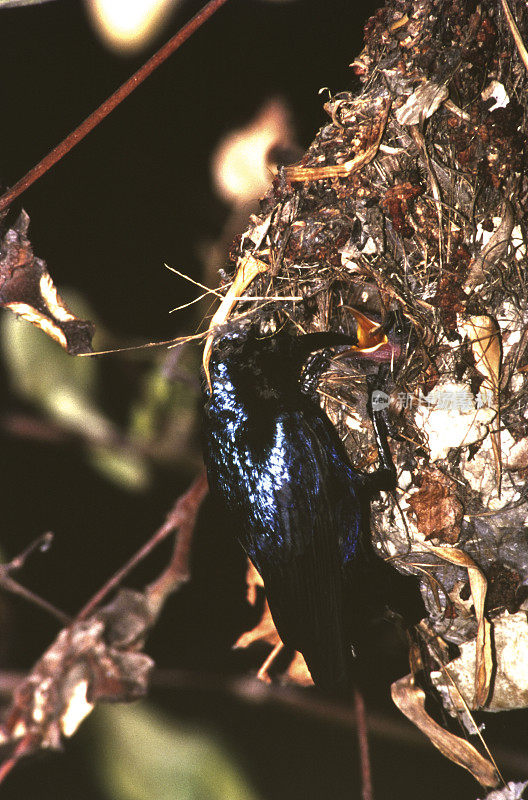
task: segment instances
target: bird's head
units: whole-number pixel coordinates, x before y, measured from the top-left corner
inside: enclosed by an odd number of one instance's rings
[[[306,334],[298,336],[292,335],[282,329],[272,333],[264,332],[254,323],[244,323],[237,321],[229,324],[215,339],[209,364],[212,392],[235,392],[242,402],[270,401],[287,402],[289,398],[298,398],[302,368],[310,354],[318,350],[341,345],[357,345],[356,334],[348,335],[332,331]]]

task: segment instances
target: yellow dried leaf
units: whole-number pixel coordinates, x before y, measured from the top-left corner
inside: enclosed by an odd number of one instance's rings
[[[267,683],[272,682],[268,671],[283,648],[282,641],[276,629],[267,601],[266,600],[261,619],[255,628],[242,634],[235,644],[235,648],[246,648],[257,642],[264,643],[271,646],[272,650],[261,666],[257,674],[258,678]],[[312,678],[301,653],[295,651],[287,668],[282,674],[281,678],[283,682],[288,682],[300,686],[306,686],[313,685]],[[259,588],[264,586],[261,576],[249,560],[246,574],[247,590],[247,600],[251,605],[255,605]]]
[[[482,756],[469,742],[445,730],[429,716],[425,710],[425,692],[415,685],[412,675],[408,675],[391,684],[391,695],[394,703],[401,712],[428,737],[432,744],[446,757],[460,766],[468,770],[481,785],[488,787],[494,787],[498,786],[500,779],[495,767],[492,762]]]
[[[257,597],[259,589],[264,589],[264,583],[260,575],[249,559],[247,560],[246,581],[247,588],[246,599],[250,605],[255,606],[257,601]]]
[[[218,326],[224,324],[228,318],[237,301],[237,298],[242,294],[257,275],[268,270],[270,266],[250,255],[246,255],[241,260],[234,280],[232,284],[212,318],[209,327],[209,333],[204,347],[203,356],[203,366],[210,392],[211,390],[211,385],[208,367],[212,348],[212,344],[214,336],[214,329]]]
[[[476,367],[485,379],[485,383],[494,393],[498,393],[502,356],[502,351],[500,329],[496,320],[485,314],[480,316],[471,316],[468,320],[463,322],[461,326],[470,340]]]
[[[430,550],[442,559],[461,567],[467,569],[470,586],[478,627],[476,641],[475,691],[474,706],[476,708],[485,705],[489,692],[493,665],[490,623],[485,619],[484,611],[487,583],[486,579],[471,557],[460,549],[439,546],[427,545]]]
[[[484,377],[483,386],[491,391],[493,395],[497,416],[491,432],[491,441],[496,464],[497,478],[500,496],[500,488],[502,472],[500,429],[500,384],[502,357],[502,343],[499,325],[495,319],[486,315],[472,316],[461,324],[461,328],[469,338],[475,365],[480,374]]]

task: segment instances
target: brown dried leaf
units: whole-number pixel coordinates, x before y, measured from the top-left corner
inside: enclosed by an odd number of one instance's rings
[[[0,305],[9,309],[19,316],[35,325],[56,341],[70,354],[76,355],[92,352],[91,341],[95,329],[91,322],[76,318],[68,309],[58,294],[44,261],[35,257],[27,233],[30,218],[23,210],[13,228],[7,230],[0,244]]]
[[[500,779],[494,765],[480,754],[469,742],[445,730],[428,715],[425,710],[425,692],[415,685],[412,675],[408,675],[391,684],[391,695],[394,703],[403,714],[426,735],[434,746],[446,757],[455,763],[469,771],[481,785],[488,787],[495,787],[499,785]]]
[[[458,498],[456,482],[437,469],[424,470],[422,474],[423,481],[421,487],[408,498],[409,506],[417,519],[417,526],[427,539],[435,538],[444,543],[453,544],[457,542],[459,537],[463,515],[463,507]]]
[[[261,619],[255,628],[242,634],[234,645],[237,648],[246,648],[257,642],[265,643],[272,647],[272,651],[261,666],[258,672],[258,678],[268,683],[272,681],[268,671],[278,655],[283,650],[283,645],[272,618],[268,604],[266,600]],[[292,683],[299,686],[309,686],[314,684],[302,654],[296,651],[290,661],[286,670],[281,674],[281,681]],[[254,606],[259,588],[263,586],[262,578],[249,560],[246,576],[247,584],[247,600]]]
[[[281,641],[272,618],[267,601],[264,607],[263,614],[258,624],[252,630],[244,632],[235,643],[235,648],[246,648],[257,642],[262,642],[270,645],[274,648]]]
[[[419,185],[413,185],[411,182],[407,181],[389,188],[386,191],[381,202],[381,206],[386,209],[391,219],[394,229],[398,231],[403,236],[408,237],[412,235],[413,230],[406,220],[411,204],[419,195],[423,193],[423,188]]]
[[[144,596],[131,590],[121,590],[114,602],[87,620],[78,620],[62,630],[53,643],[35,665],[31,672],[19,685],[14,693],[13,702],[0,729],[0,743],[29,742],[25,751],[32,752],[42,747],[58,749],[61,745],[61,736],[72,736],[98,700],[128,702],[146,694],[149,674],[153,666],[152,658],[136,650],[135,640],[143,640],[152,622]]]
[[[449,562],[467,569],[470,586],[478,627],[476,641],[475,692],[474,707],[477,708],[485,704],[489,694],[493,665],[490,624],[484,615],[484,610],[487,587],[487,580],[472,559],[464,552],[458,549],[428,545],[429,549],[439,557]]]
[[[293,165],[284,168],[284,173],[287,179],[292,182],[298,182],[313,181],[339,177],[347,177],[353,173],[358,171],[376,157],[385,129],[391,106],[390,99],[383,112],[379,125],[378,133],[374,140],[364,151],[342,164],[333,165],[315,166]]]

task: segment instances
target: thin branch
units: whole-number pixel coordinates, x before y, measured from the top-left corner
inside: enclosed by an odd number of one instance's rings
[[[202,26],[228,0],[211,0],[207,4],[120,87],[57,146],[0,198],[0,213],[10,206],[13,200],[19,196],[64,156],[89,133],[127,97],[159,66]]]
[[[513,37],[520,56],[527,70],[528,70],[528,53],[525,46],[518,28],[508,3],[507,0],[501,0],[502,7]]]
[[[207,492],[207,480],[203,472],[194,482],[186,493],[177,500],[173,508],[169,513],[165,522],[155,533],[148,542],[135,553],[123,567],[119,569],[109,581],[93,596],[76,617],[77,621],[85,619],[92,614],[106,596],[121,583],[124,578],[162,542],[177,528],[183,528],[183,544],[176,544],[175,554],[167,570],[173,578],[178,567],[175,563],[176,558],[180,558],[179,565],[183,564],[183,557],[188,558],[188,549],[190,545],[190,538],[200,503]],[[167,576],[164,572],[160,579],[149,587],[149,594],[152,594],[158,582],[167,583]],[[160,595],[162,595],[161,583],[157,590]]]
[[[47,532],[36,539],[27,546],[19,555],[15,557],[8,563],[0,565],[0,588],[11,593],[21,597],[50,614],[59,620],[62,624],[67,625],[71,622],[71,618],[46,600],[33,592],[14,579],[11,575],[12,572],[23,567],[28,557],[38,550],[42,552],[48,549],[53,538],[52,532]]]
[[[366,716],[364,697],[357,685],[354,688],[354,704],[356,720],[362,783],[362,800],[373,800],[374,797],[373,792],[371,766],[369,750],[368,731]]]
[[[0,0],[0,11],[7,9],[11,9],[15,8],[39,5],[53,1],[51,0]]]
[[[191,548],[196,520],[201,504],[208,491],[208,485],[206,475],[203,471],[185,495],[179,499],[170,518],[174,527],[178,527],[178,535],[175,542],[173,555],[169,564],[164,571],[145,591],[151,613],[157,617],[167,597],[176,591],[190,579],[190,560]]]

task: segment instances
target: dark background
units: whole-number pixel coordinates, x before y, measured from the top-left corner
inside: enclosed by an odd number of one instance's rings
[[[357,86],[348,65],[361,48],[363,23],[376,6],[344,0],[303,0],[282,4],[252,0],[232,0],[94,132],[22,197],[31,219],[30,236],[36,255],[45,259],[58,288],[75,287],[119,343],[165,339],[194,330],[198,319],[192,309],[175,317],[168,310],[195,297],[195,289],[163,268],[165,262],[200,278],[202,245],[219,237],[229,212],[214,194],[210,173],[210,154],[224,133],[247,122],[266,99],[279,95],[289,104],[300,144],[306,147],[325,118],[318,89],[326,85],[336,92]],[[57,538],[49,555],[33,558],[21,576],[32,588],[72,614],[151,533],[193,476],[193,469],[157,467],[151,490],[137,494],[116,487],[91,468],[76,443],[44,443],[10,435],[1,425],[1,549],[8,560],[43,530],[53,530]],[[0,178],[10,186],[122,82],[202,4],[188,1],[158,41],[140,55],[124,57],[110,53],[97,39],[80,3],[60,0],[39,7],[0,12],[1,127]],[[298,715],[279,707],[255,708],[220,691],[199,691],[177,681],[175,689],[153,689],[152,701],[183,719],[215,730],[240,760],[262,798],[359,798],[358,758],[354,731],[336,723]],[[241,657],[231,655],[228,647],[250,618],[242,600],[241,554],[221,531],[216,510],[205,505],[197,535],[193,584],[170,602],[147,648],[162,669],[190,669],[217,676],[243,672]],[[447,762],[428,745],[402,739],[405,724],[389,702],[389,682],[408,671],[403,650],[391,650],[386,634],[382,645],[373,644],[365,665],[367,702],[388,730],[372,739],[374,779],[378,798],[477,797],[479,789],[469,776]],[[47,754],[19,766],[2,787],[5,798],[106,798],[93,775],[96,729],[88,723],[60,754]],[[53,638],[58,627],[41,612],[9,596],[0,604],[0,667],[27,670]],[[134,370],[125,357],[109,356],[102,367],[101,403],[116,421],[125,420],[134,391]],[[20,409],[31,412],[10,388],[5,371],[1,372],[0,417]],[[129,582],[141,587],[160,568],[167,551],[155,555]],[[506,722],[494,721],[497,742],[506,737]]]

